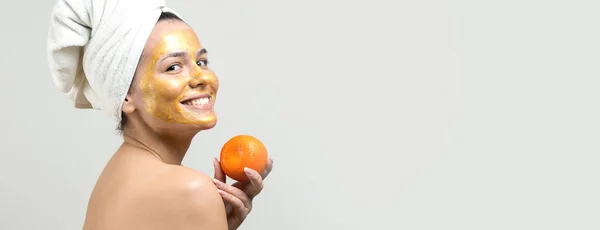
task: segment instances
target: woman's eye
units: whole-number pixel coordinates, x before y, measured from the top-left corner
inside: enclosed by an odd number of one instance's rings
[[[167,71],[173,71],[178,69],[181,68],[179,65],[172,65],[168,67]]]
[[[201,60],[197,62],[197,65],[203,67],[208,65],[208,60]]]

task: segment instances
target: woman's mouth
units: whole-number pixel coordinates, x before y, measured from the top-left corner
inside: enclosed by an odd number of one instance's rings
[[[197,110],[208,110],[212,109],[213,105],[213,101],[211,96],[208,94],[201,94],[203,95],[198,95],[182,100],[184,101],[179,102],[186,107]]]

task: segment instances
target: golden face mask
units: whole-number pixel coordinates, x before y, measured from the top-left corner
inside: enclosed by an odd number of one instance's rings
[[[208,69],[206,50],[202,48],[194,31],[190,29],[182,29],[168,32],[162,35],[156,42],[155,46],[146,54],[147,64],[140,77],[138,85],[144,101],[146,112],[164,121],[187,124],[197,124],[214,123],[216,119],[213,107],[218,89],[218,79],[214,73]]]

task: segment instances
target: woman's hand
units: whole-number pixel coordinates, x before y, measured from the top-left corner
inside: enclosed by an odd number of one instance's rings
[[[226,175],[222,170],[219,162],[216,158],[212,161],[215,169],[214,180],[215,185],[219,188],[219,192],[225,202],[228,225],[230,230],[237,229],[245,219],[252,209],[252,200],[263,190],[263,180],[268,176],[272,169],[273,165],[273,160],[269,157],[268,163],[264,171],[260,174],[254,170],[247,168],[246,167],[245,172],[249,179],[249,182],[237,182],[231,185],[226,185]]]

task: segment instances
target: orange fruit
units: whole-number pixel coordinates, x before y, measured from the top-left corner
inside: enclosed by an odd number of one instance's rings
[[[265,170],[268,160],[268,155],[266,147],[261,141],[254,137],[249,135],[237,135],[226,142],[223,146],[220,153],[220,165],[223,172],[232,179],[242,182],[246,182],[250,180],[245,173],[243,168],[247,167],[261,173]]]

